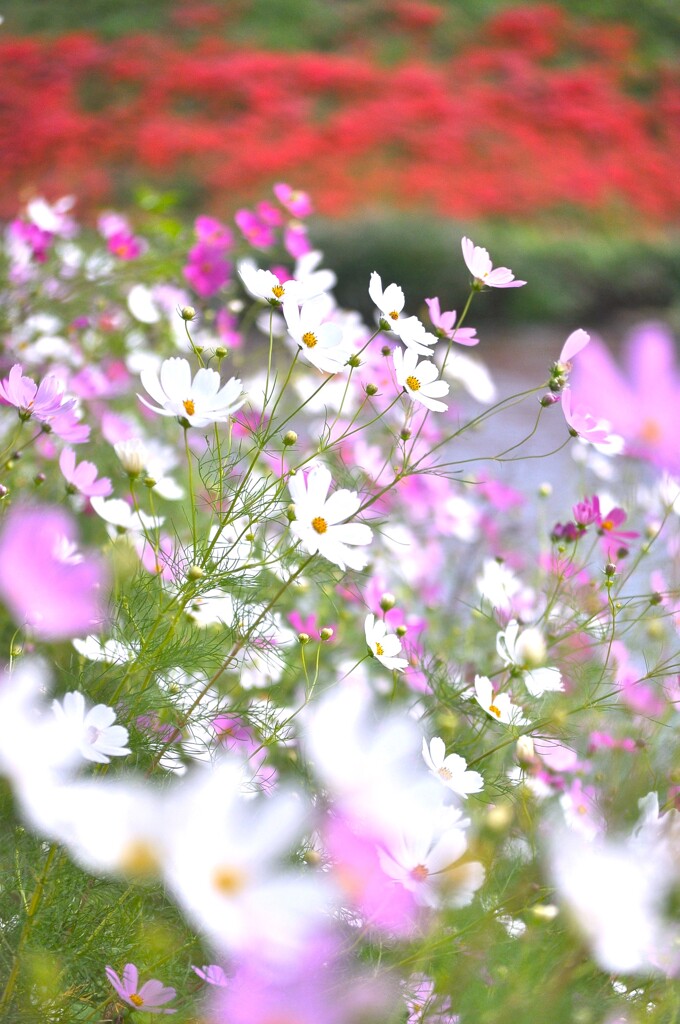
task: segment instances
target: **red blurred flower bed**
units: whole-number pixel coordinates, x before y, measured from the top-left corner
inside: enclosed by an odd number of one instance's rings
[[[439,64],[418,57],[388,68],[365,52],[353,55],[244,51],[219,38],[202,38],[189,49],[170,37],[129,37],[107,42],[82,34],[46,39],[4,37],[0,43],[0,189],[2,214],[14,212],[18,198],[37,190],[53,197],[73,190],[92,206],[121,199],[139,178],[161,187],[198,183],[197,200],[222,214],[282,177],[313,193],[320,212],[335,216],[388,203],[463,218],[552,214],[578,207],[623,221],[628,217],[654,224],[679,216],[680,204],[680,72],[668,67],[643,65],[627,27],[577,22],[562,10],[548,5],[507,11],[488,22],[472,43]],[[414,5],[402,4],[404,17],[414,17]]]

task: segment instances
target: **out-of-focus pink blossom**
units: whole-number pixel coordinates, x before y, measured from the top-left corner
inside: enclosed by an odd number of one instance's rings
[[[623,438],[613,432],[610,423],[604,420],[596,420],[593,415],[582,406],[576,409],[570,386],[563,389],[561,397],[561,403],[566,422],[574,434],[594,445],[599,446],[604,453],[609,454],[619,453],[623,450],[624,444]]]
[[[285,183],[276,183],[273,188],[273,192],[280,203],[296,218],[303,218],[309,216],[313,211],[311,200],[307,193],[299,190],[295,190],[289,185]]]
[[[44,639],[56,639],[84,635],[100,629],[103,616],[103,589],[106,577],[102,562],[94,556],[76,553],[76,532],[73,520],[62,510],[48,507],[38,508],[18,508],[11,509],[0,535],[0,596],[9,608],[17,624],[29,626],[35,634]]]
[[[619,366],[602,342],[595,338],[580,354],[571,375],[571,387],[574,407],[587,410],[597,420],[606,420],[611,426],[611,430],[623,438],[626,453],[649,461],[676,474],[680,472],[680,448],[677,442],[680,431],[680,374],[675,359],[675,345],[670,331],[663,324],[647,323],[636,328],[627,339],[623,351],[624,369]]]

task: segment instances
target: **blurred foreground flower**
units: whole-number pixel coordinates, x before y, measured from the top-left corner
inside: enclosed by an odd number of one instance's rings
[[[103,564],[97,556],[80,554],[76,549],[74,521],[62,510],[47,507],[31,509],[17,507],[10,512],[0,536],[0,596],[9,608],[17,624],[30,627],[41,639],[56,639],[87,634],[99,628],[103,619],[102,590],[106,577]]]

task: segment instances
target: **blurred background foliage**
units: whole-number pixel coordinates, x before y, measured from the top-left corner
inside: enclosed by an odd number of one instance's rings
[[[169,226],[205,211],[225,217],[260,198],[278,179],[309,190],[319,212],[311,233],[339,274],[341,301],[367,310],[366,282],[371,269],[405,285],[413,311],[425,296],[439,294],[448,309],[467,281],[460,269],[459,238],[466,233],[533,286],[504,298],[504,321],[594,325],[658,314],[680,325],[680,7],[672,0],[566,0],[561,4],[496,0],[190,0],[116,0],[88,0],[88,4],[47,4],[42,0],[5,0],[0,35],[0,212],[8,217],[31,195],[77,194],[80,212],[92,215],[108,206],[134,211],[141,195],[164,194]],[[476,322],[493,322],[497,303],[477,303]]]

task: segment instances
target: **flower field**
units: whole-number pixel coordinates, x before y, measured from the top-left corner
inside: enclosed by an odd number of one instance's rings
[[[625,370],[585,328],[574,323],[558,351],[543,354],[522,394],[499,394],[474,315],[482,296],[501,307],[509,295],[534,286],[514,259],[464,236],[452,256],[467,284],[454,310],[433,294],[419,316],[407,291],[375,268],[365,283],[371,314],[365,318],[335,302],[336,275],[309,242],[310,196],[278,181],[272,193],[228,222],[203,213],[180,234],[139,233],[125,216],[108,210],[92,229],[81,225],[71,199],[33,199],[5,228],[2,253],[4,342],[0,372],[0,625],[5,665],[0,682],[0,970],[0,1018],[12,1022],[118,1022],[168,1014],[187,1024],[446,1024],[563,1021],[666,1024],[677,1013],[680,859],[677,705],[680,656],[678,389],[672,335],[662,323],[641,324],[627,339]],[[542,484],[519,489],[503,480],[503,467],[541,459]],[[519,405],[529,426],[517,435],[508,415]],[[470,454],[482,425],[487,451]]]

